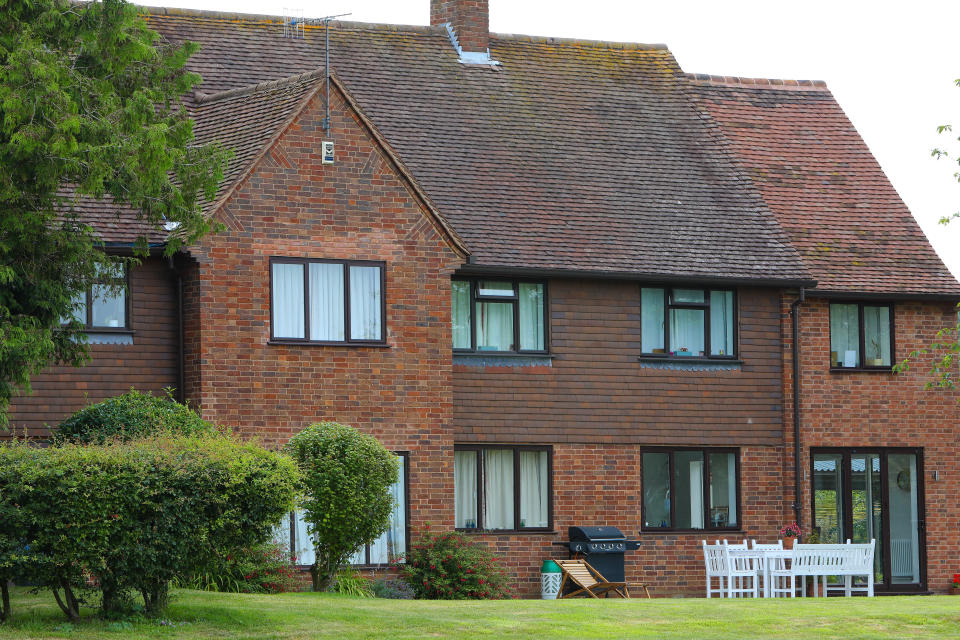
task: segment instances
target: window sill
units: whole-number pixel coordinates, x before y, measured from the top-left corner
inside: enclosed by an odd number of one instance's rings
[[[891,365],[890,367],[832,367],[828,370],[832,373],[845,373],[849,372],[854,373],[893,373],[893,369]]]
[[[310,341],[284,340],[268,340],[266,344],[272,346],[289,346],[312,347],[332,347],[365,348],[392,348],[391,344],[384,342],[332,342]]]
[[[126,328],[96,327],[94,328],[84,328],[81,332],[89,334],[105,334],[128,335],[136,334],[134,330]]]
[[[727,535],[732,534],[743,535],[744,531],[740,528],[730,529],[671,529],[665,528],[663,529],[655,528],[653,529],[641,529],[638,534],[642,536],[649,535],[688,535],[693,534],[708,538],[712,536],[723,534]]]
[[[559,535],[559,531],[548,529],[515,529],[511,530],[503,529],[487,529],[465,528],[457,528],[456,531],[462,533],[470,535]]]
[[[641,368],[676,370],[692,370],[696,371],[715,370],[742,370],[743,361],[738,359],[716,359],[696,357],[673,357],[639,356],[638,360]]]
[[[475,358],[492,357],[521,358],[533,358],[552,359],[556,356],[550,353],[530,352],[516,352],[494,351],[453,351],[454,357],[477,357]]]
[[[453,365],[476,367],[520,367],[541,366],[552,367],[552,360],[556,357],[552,354],[498,352],[453,352]]]

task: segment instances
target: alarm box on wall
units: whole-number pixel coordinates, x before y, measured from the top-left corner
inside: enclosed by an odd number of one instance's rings
[[[334,164],[334,141],[324,141],[321,143],[322,159],[322,164]]]

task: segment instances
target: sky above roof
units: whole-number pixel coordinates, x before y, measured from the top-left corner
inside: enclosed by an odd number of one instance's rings
[[[960,21],[960,3],[924,0],[886,5],[859,0],[808,0],[803,3],[757,1],[675,0],[669,3],[599,0],[588,3],[559,0],[490,0],[490,27],[492,32],[667,44],[685,72],[738,76],[825,80],[948,267],[960,278],[960,220],[944,227],[937,221],[960,210],[960,187],[951,176],[959,167],[930,157],[930,150],[949,141],[935,132],[939,124],[954,123],[960,132],[960,89],[952,84],[960,75],[960,63],[956,63],[954,28]],[[328,1],[284,0],[280,3],[255,0],[142,0],[139,4],[209,10],[314,17],[350,13],[346,20],[407,24],[428,24],[429,0],[336,0]]]

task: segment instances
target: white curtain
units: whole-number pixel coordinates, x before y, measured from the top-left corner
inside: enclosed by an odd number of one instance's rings
[[[454,349],[471,349],[470,291],[470,281],[452,280],[452,323],[453,345]]]
[[[125,290],[123,286],[100,285],[92,285],[92,327],[122,328],[126,327],[126,309]]]
[[[391,494],[394,500],[394,505],[389,528],[370,545],[370,556],[369,563],[374,564],[387,564],[398,555],[405,552],[406,548],[405,539],[406,534],[405,493],[403,478],[404,478],[404,459],[401,455],[397,457],[400,465],[400,470],[398,481],[391,488]],[[363,555],[363,548],[358,555]]]
[[[303,264],[295,264],[275,263],[273,267],[273,295],[272,304],[274,325],[273,330],[273,336],[277,338],[304,338],[304,289]]]
[[[664,345],[664,322],[665,318],[664,307],[664,290],[660,288],[641,288],[641,327],[642,353],[654,353],[657,349],[659,353],[663,353]]]
[[[352,339],[363,340],[382,340],[381,297],[381,286],[380,267],[350,266],[350,305],[351,325],[350,334]]]
[[[310,332],[310,340],[344,341],[344,314],[343,265],[332,263],[310,263],[309,268]]]
[[[288,512],[281,520],[279,524],[275,526],[271,535],[273,542],[284,547],[285,549],[290,550],[291,540],[290,534],[291,524],[290,514]]]
[[[477,527],[477,451],[456,451],[454,460],[455,500],[455,528]]]
[[[710,339],[712,355],[733,355],[733,337],[734,333],[733,322],[733,291],[712,291],[710,295],[710,316],[711,335]]]
[[[477,349],[492,351],[512,351],[514,334],[513,319],[513,304],[509,303],[478,302],[476,314],[477,322]]]
[[[830,304],[831,357],[831,366],[858,366],[859,338],[858,313],[858,304]]]
[[[704,528],[703,487],[703,460],[689,461],[690,523],[690,527],[694,529],[700,529]]]
[[[519,455],[520,473],[520,509],[521,527],[548,527],[548,489],[547,466],[547,451],[521,451]]]
[[[870,366],[891,366],[889,306],[864,306],[865,355],[868,360],[866,364]]]
[[[520,349],[525,350],[544,350],[544,296],[543,285],[538,283],[519,283],[519,315]]]
[[[512,450],[483,450],[484,460],[484,526],[488,529],[514,529],[514,455]]]
[[[690,356],[697,356],[704,355],[704,311],[700,309],[671,309],[670,326],[670,348],[675,355]]]
[[[312,565],[315,560],[314,544],[308,530],[308,525],[303,519],[303,512],[295,511],[295,539],[294,554],[296,557],[296,563],[300,565]]]

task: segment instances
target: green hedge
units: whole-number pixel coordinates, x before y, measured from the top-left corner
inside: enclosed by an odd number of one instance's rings
[[[131,389],[128,393],[110,398],[82,409],[63,421],[54,432],[54,443],[102,444],[111,439],[128,440],[152,436],[162,432],[169,432],[189,435],[216,432],[215,426],[201,418],[186,405],[180,404],[167,397],[158,397]]]

